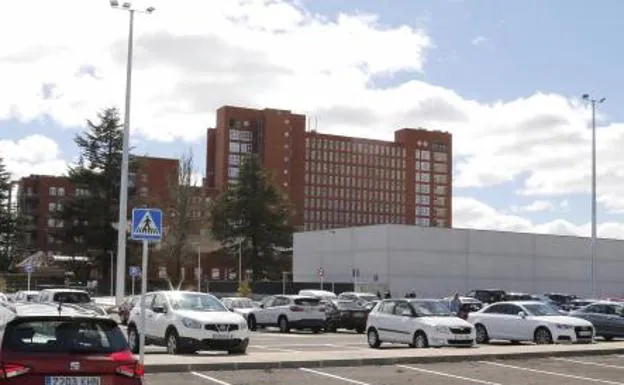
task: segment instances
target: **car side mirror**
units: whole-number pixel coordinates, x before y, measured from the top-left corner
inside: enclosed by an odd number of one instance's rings
[[[520,311],[519,313],[518,311],[518,316],[522,318],[526,318],[527,316],[527,315],[524,311]]]
[[[407,317],[412,317],[412,312],[408,310],[404,310],[402,313],[402,316]]]
[[[259,304],[260,309],[261,308],[265,308],[265,305],[263,304]]]
[[[166,311],[166,309],[162,306],[156,306],[152,308],[152,312],[164,314]]]

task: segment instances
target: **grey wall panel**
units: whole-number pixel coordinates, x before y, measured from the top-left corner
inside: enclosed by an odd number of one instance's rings
[[[528,234],[505,232],[479,231],[473,231],[469,233],[469,251],[474,254],[510,255],[523,255],[533,250],[533,242],[532,235]]]
[[[390,254],[390,267],[393,272],[398,272],[402,275],[410,274],[422,276],[461,277],[465,276],[466,268],[466,257],[465,253],[440,252],[436,252],[417,250],[411,251],[392,251]]]
[[[512,256],[497,254],[499,255],[489,255],[470,253],[468,256],[468,274],[470,278],[489,279],[529,279],[533,274],[533,262],[531,256]]]

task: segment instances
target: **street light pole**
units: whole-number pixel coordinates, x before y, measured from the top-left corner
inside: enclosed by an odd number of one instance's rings
[[[242,245],[243,241],[242,238],[239,242],[238,246],[238,271],[239,285],[239,289],[242,285]]]
[[[596,298],[596,270],[597,236],[597,188],[596,177],[597,171],[596,148],[596,108],[598,104],[602,104],[607,99],[603,97],[600,99],[591,98],[588,93],[581,96],[583,100],[591,103],[592,115],[592,144],[591,189],[591,238],[590,245],[591,261],[590,265],[591,283],[591,293],[593,298]]]
[[[108,252],[110,256],[110,297],[114,296],[114,255],[113,251],[108,251]]]
[[[130,119],[131,93],[132,67],[133,55],[134,16],[135,12],[151,14],[154,10],[154,7],[149,7],[144,10],[140,10],[132,8],[130,2],[125,2],[121,6],[118,0],[110,0],[110,4],[113,9],[129,11],[129,25],[127,57],[126,80],[125,109],[123,133],[123,146],[122,157],[119,204],[118,239],[116,281],[117,279],[116,298],[116,305],[120,304],[125,294],[125,280],[127,223],[128,189],[128,173],[129,153]]]
[[[201,293],[201,278],[202,274],[201,269],[201,244],[199,244],[197,250],[197,291]]]

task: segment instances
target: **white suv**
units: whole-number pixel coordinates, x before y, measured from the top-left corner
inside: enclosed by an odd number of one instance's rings
[[[322,305],[320,299],[313,297],[297,295],[277,295],[265,298],[260,307],[251,311],[248,316],[248,322],[250,330],[256,330],[257,327],[274,326],[278,326],[281,333],[287,333],[292,329],[311,329],[313,332],[318,333],[325,328],[326,318],[325,306]]]
[[[244,317],[237,313],[231,312],[214,296],[202,293],[183,291],[159,291],[146,294],[145,302],[146,306],[146,321],[145,334],[146,344],[166,346],[168,354],[192,353],[201,350],[226,351],[230,354],[245,354],[249,343],[249,332]],[[137,353],[139,349],[140,320],[140,300],[130,313],[128,323],[128,338],[132,352]]]
[[[425,348],[431,346],[475,346],[475,330],[471,324],[453,314],[445,303],[439,300],[421,299],[387,299],[379,302],[369,315],[366,326],[368,343],[371,348],[379,348],[382,342],[403,343],[418,348]]]

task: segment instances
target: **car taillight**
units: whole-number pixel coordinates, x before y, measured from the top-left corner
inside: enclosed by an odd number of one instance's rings
[[[303,312],[304,310],[304,308],[299,306],[291,306],[290,309],[290,311],[297,312]]]
[[[10,379],[22,375],[27,374],[31,369],[24,365],[17,363],[4,363],[0,365],[1,369],[0,374],[0,379]]]
[[[117,367],[116,372],[118,374],[128,377],[132,378],[143,377],[144,373],[144,366],[139,363],[134,363],[136,364],[130,364],[124,365]]]

